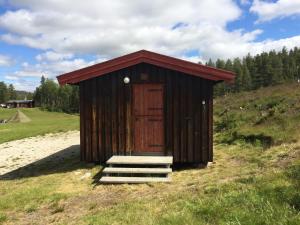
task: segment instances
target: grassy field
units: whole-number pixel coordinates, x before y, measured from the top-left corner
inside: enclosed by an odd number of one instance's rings
[[[214,117],[216,138],[214,139],[218,143],[235,144],[240,142],[256,145],[268,147],[271,145],[277,145],[283,143],[290,143],[298,140],[298,130],[300,130],[300,85],[296,83],[294,84],[288,84],[265,88],[250,92],[246,92],[228,95],[215,100]]]
[[[283,85],[253,92],[234,95],[216,99],[215,116],[216,123],[215,162],[206,169],[184,168],[175,170],[172,176],[172,183],[168,184],[116,185],[97,185],[96,181],[99,177],[100,165],[87,164],[79,162],[79,149],[76,155],[71,155],[62,162],[47,159],[20,169],[4,179],[0,179],[0,223],[7,224],[80,224],[85,225],[136,224],[140,225],[167,224],[181,225],[186,224],[205,225],[209,224],[242,225],[246,224],[257,225],[300,225],[300,150],[299,113],[299,98],[294,97],[300,93],[300,86],[288,85]],[[277,105],[274,113],[265,115],[265,105],[269,104],[269,99],[274,99],[278,96],[286,96],[284,101]],[[277,107],[290,101],[295,101],[284,111],[278,110]],[[278,123],[277,117],[282,118],[288,122]],[[263,116],[267,117],[261,122],[257,123]],[[223,113],[226,107],[229,116]],[[253,106],[261,102],[259,107]],[[286,123],[285,129],[281,126]],[[285,135],[287,131],[291,136]]]
[[[0,143],[23,138],[51,133],[61,132],[71,130],[79,130],[79,117],[76,115],[68,115],[70,114],[51,112],[43,111],[38,108],[24,108],[20,110],[27,116],[31,119],[31,122],[25,123],[9,123],[0,125]],[[16,113],[16,109],[6,109],[0,108],[0,119],[8,119]]]

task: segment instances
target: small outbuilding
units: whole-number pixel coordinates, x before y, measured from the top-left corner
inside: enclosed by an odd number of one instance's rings
[[[235,79],[234,73],[143,50],[133,53],[75,71],[58,76],[58,80],[61,85],[68,84],[79,86],[80,94],[80,138],[81,160],[92,162],[104,162],[114,155],[150,155],[173,156],[174,163],[182,163],[205,164],[213,159],[213,85],[221,81],[231,82]]]
[[[6,107],[9,108],[33,108],[34,106],[34,101],[32,100],[8,100],[10,101],[6,102]]]

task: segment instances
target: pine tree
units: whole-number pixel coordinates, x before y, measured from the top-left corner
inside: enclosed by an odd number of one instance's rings
[[[242,67],[241,62],[239,58],[235,58],[233,62],[233,70],[236,74],[234,89],[237,92],[241,91],[243,88],[242,89],[243,83],[243,79],[244,81]]]
[[[216,68],[225,69],[225,64],[224,60],[218,59],[216,62],[216,66],[215,64]]]
[[[228,59],[225,64],[225,70],[232,71],[233,71],[233,65],[231,60],[229,59]]]
[[[8,99],[8,93],[7,86],[4,82],[0,82],[0,103],[5,103]]]
[[[247,64],[244,59],[242,66],[242,84],[241,89],[244,90],[251,90],[252,88],[252,79],[250,75],[250,73],[248,69]]]
[[[45,75],[42,75],[40,83],[41,83],[42,86],[45,82],[46,80],[47,79],[43,76]]]
[[[17,98],[17,94],[13,85],[11,83],[8,87],[7,92],[8,90],[8,99],[11,100],[16,100]]]
[[[281,54],[281,57],[283,65],[283,74],[284,80],[289,80],[290,76],[289,67],[289,58],[286,47],[285,46],[282,50],[280,56]]]
[[[211,58],[210,58],[208,62],[206,62],[206,66],[215,67],[215,63],[213,62]]]
[[[283,64],[281,58],[278,54],[275,53],[271,55],[272,74],[272,78],[270,82],[270,85],[282,83],[284,79],[283,78]]]
[[[254,89],[255,89],[259,88],[263,86],[263,82],[262,67],[262,59],[260,55],[256,55],[253,60],[254,65],[255,69],[255,73],[253,74],[252,75],[252,84]]]

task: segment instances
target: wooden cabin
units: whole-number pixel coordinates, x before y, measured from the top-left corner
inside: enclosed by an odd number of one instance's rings
[[[34,106],[34,101],[32,100],[10,100],[5,104],[7,108],[33,108]]]
[[[210,67],[159,54],[148,51],[142,50],[75,71],[58,76],[58,80],[61,85],[67,84],[78,85],[80,90],[80,138],[81,160],[92,162],[104,162],[112,156],[117,155],[128,155],[173,156],[174,163],[182,163],[205,164],[213,159],[213,85],[220,81],[232,82],[235,75],[231,72]]]

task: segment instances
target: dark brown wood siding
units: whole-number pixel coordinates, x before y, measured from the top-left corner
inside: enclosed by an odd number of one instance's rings
[[[164,86],[164,136],[165,140],[164,155],[174,155],[174,163],[204,163],[213,160],[212,107],[213,81],[208,80],[171,70],[143,63],[137,65],[113,72],[100,77],[80,82],[80,103],[81,159],[85,161],[92,161],[103,162],[113,155],[125,155],[134,152],[134,133],[132,105],[133,101],[132,84],[141,83],[162,83]],[[124,84],[123,80],[125,76],[130,77],[130,84]]]

